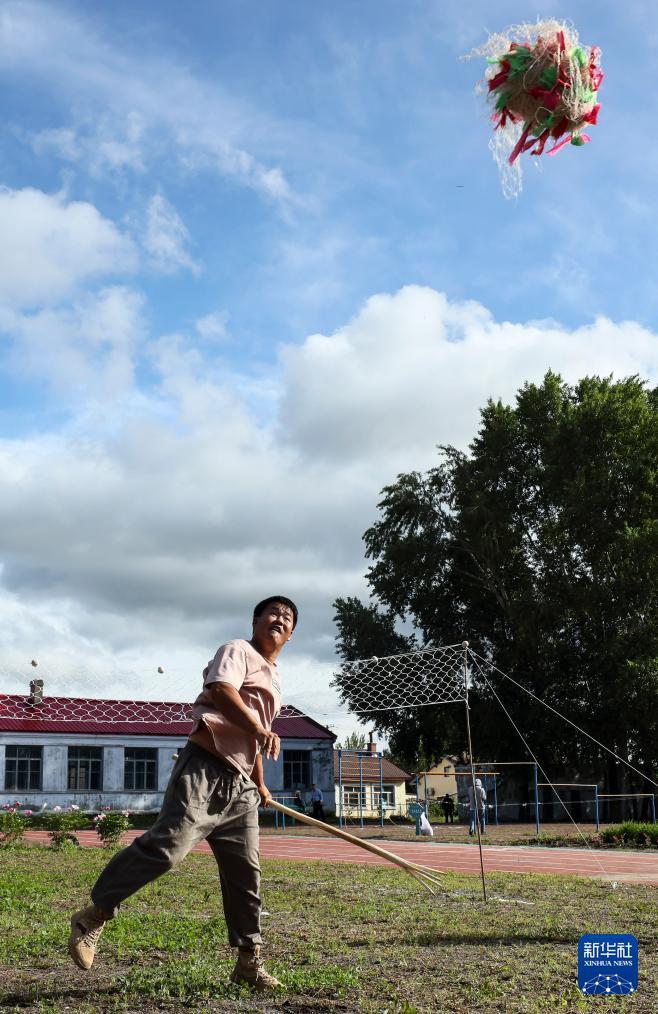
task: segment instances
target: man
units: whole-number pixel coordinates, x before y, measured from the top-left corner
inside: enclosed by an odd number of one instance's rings
[[[158,818],[152,828],[115,856],[105,868],[91,892],[92,903],[72,916],[69,953],[80,969],[91,968],[98,941],[106,922],[117,915],[121,902],[180,862],[196,844],[206,838],[218,862],[224,911],[231,946],[238,949],[237,962],[231,978],[259,990],[278,987],[282,984],[264,969],[260,955],[260,873],[258,843],[258,804],[265,806],[272,800],[263,778],[263,756],[276,760],[280,749],[279,737],[271,731],[272,722],[280,710],[281,692],[276,659],[291,636],[298,619],[297,606],[285,596],[273,596],[258,603],[253,612],[251,641],[236,639],[222,646],[203,672],[203,689],[193,705],[194,728],[174,767]]]
[[[469,835],[473,835],[477,832],[475,822],[477,817],[481,834],[486,831],[486,791],[483,786],[481,779],[475,779],[475,780],[475,793],[473,790],[473,785],[469,784],[468,788],[469,810]]]
[[[324,820],[323,800],[323,796],[322,792],[315,783],[313,783],[311,795],[312,811],[313,817],[319,820]]]
[[[304,801],[302,796],[300,790],[297,790],[293,798],[292,807],[302,813],[306,812]]]
[[[454,802],[450,793],[446,793],[442,800],[441,805],[443,811],[446,824],[454,822]]]

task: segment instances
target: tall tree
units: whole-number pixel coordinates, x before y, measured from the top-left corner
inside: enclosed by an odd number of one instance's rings
[[[585,378],[573,388],[549,371],[541,385],[525,384],[512,407],[492,400],[482,410],[479,431],[466,454],[444,445],[439,465],[426,473],[405,473],[383,491],[379,517],[363,537],[371,564],[367,576],[376,604],[364,606],[355,599],[337,601],[338,647],[343,658],[384,653],[376,643],[395,644],[395,621],[412,622],[422,642],[437,645],[467,639],[478,652],[652,777],[658,768],[658,394],[639,379]],[[607,763],[608,784],[622,791],[626,784],[619,767],[590,742],[505,681],[495,681],[495,688],[538,756],[551,771],[601,777]],[[463,747],[459,720],[444,707],[417,714],[363,716],[386,728],[398,754],[411,762],[413,750],[427,755]],[[484,683],[475,672],[472,721],[479,755],[513,760],[523,756],[523,747]]]
[[[367,742],[365,733],[358,731],[353,731],[345,737],[344,741],[336,744],[336,748],[351,751],[365,751]]]

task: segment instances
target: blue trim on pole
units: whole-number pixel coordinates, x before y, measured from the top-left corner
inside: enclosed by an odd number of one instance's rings
[[[538,788],[538,766],[536,762],[534,764],[534,784],[535,806],[535,812],[536,834],[539,835],[540,831],[539,795]]]
[[[359,758],[359,800],[360,822],[361,829],[364,825],[363,816],[363,755],[359,752],[358,756]]]
[[[493,777],[494,805],[494,809],[495,823],[497,827],[499,824],[499,819],[497,797],[497,778],[495,774]]]
[[[651,798],[652,811],[653,819],[653,823],[656,824],[656,814],[655,795],[652,795]]]
[[[384,827],[384,811],[383,788],[383,756],[381,752],[378,753],[379,763],[380,787],[380,826]]]
[[[594,788],[595,798],[595,813],[596,827],[597,833],[600,829],[599,810],[598,788],[595,784]]]
[[[343,794],[342,771],[342,750],[340,747],[338,751],[339,785],[339,826],[343,828]]]

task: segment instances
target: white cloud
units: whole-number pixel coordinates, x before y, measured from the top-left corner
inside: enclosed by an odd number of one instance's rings
[[[12,360],[19,372],[44,380],[61,391],[71,408],[73,404],[93,398],[111,399],[124,391],[132,389],[135,358],[144,337],[144,328],[142,319],[143,296],[124,287],[114,286],[84,296],[70,306],[44,309],[33,314],[15,315],[4,325],[13,338]]]
[[[11,627],[16,602],[24,609],[19,646],[24,658],[47,650],[48,632],[39,624],[66,616],[66,630],[80,674],[90,665],[90,645],[99,645],[98,659],[129,675],[141,692],[151,692],[150,672],[160,664],[177,679],[198,669],[221,640],[247,632],[253,602],[277,589],[299,601],[301,621],[288,655],[296,700],[302,701],[309,687],[325,692],[326,675],[308,665],[331,658],[333,635],[331,602],[337,595],[364,594],[362,533],[375,517],[379,491],[401,471],[435,464],[437,443],[452,442],[465,446],[476,430],[479,410],[489,396],[511,399],[524,380],[539,380],[549,366],[573,381],[589,373],[658,377],[657,335],[632,322],[616,324],[604,319],[571,331],[550,322],[498,323],[480,303],[455,303],[430,288],[408,287],[392,295],[374,295],[351,321],[331,336],[311,335],[302,346],[285,348],[278,375],[239,381],[208,362],[180,336],[165,337],[151,346],[152,367],[160,376],[159,388],[124,412],[107,401],[107,421],[90,433],[86,422],[61,435],[0,442],[0,630]],[[97,322],[86,329],[102,346],[113,329],[101,330],[101,304],[86,317]],[[270,402],[275,420],[262,418],[261,399]],[[17,652],[16,639],[5,632],[4,639]]]
[[[68,127],[45,129],[36,133],[31,139],[35,152],[40,155],[50,152],[68,162],[84,165],[92,176],[96,176],[128,169],[138,172],[145,171],[144,152],[147,143],[143,118],[137,112],[129,111],[126,115],[117,119],[107,116],[76,128]]]
[[[658,379],[658,342],[655,334],[633,322],[616,324],[604,318],[571,331],[549,321],[522,323],[496,322],[480,303],[451,301],[434,289],[410,286],[393,295],[374,295],[352,321],[330,336],[312,335],[301,348],[289,347],[284,351],[285,381],[280,420],[281,431],[307,455],[330,461],[388,459],[394,467],[424,467],[438,442],[465,446],[476,430],[479,409],[489,397],[512,400],[519,385],[526,380],[539,380],[550,367],[571,382],[588,373],[626,375],[635,374]]]
[[[189,233],[173,205],[160,194],[156,194],[150,200],[147,208],[145,229],[142,241],[153,266],[164,274],[172,274],[184,268],[197,275],[199,268],[186,249],[190,239]]]
[[[75,292],[81,283],[102,275],[120,275],[133,271],[137,264],[136,252],[130,239],[123,234],[90,203],[79,201],[67,202],[62,194],[50,195],[32,188],[13,190],[5,187],[0,189],[0,302],[11,307],[28,307],[59,300]]]
[[[209,169],[233,178],[278,204],[289,202],[293,194],[280,166],[266,163],[267,156],[258,157],[257,148],[269,149],[271,125],[267,118],[234,96],[216,80],[209,84],[191,73],[169,53],[165,58],[113,44],[99,37],[87,19],[43,2],[4,2],[0,24],[0,67],[31,75],[56,87],[59,101],[69,100],[72,122],[58,129],[37,135],[34,144],[49,147],[68,160],[86,160],[90,171],[148,167],[154,152],[161,156],[165,137],[182,165],[195,169]]]
[[[216,311],[205,315],[195,321],[195,330],[202,339],[207,342],[224,342],[228,337],[228,313],[225,311]]]

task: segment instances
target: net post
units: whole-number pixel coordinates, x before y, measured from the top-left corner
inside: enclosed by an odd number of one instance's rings
[[[497,777],[495,774],[493,777],[494,801],[494,810],[495,820],[496,826],[499,826],[499,819],[497,797]]]
[[[462,641],[463,654],[464,697],[466,718],[467,736],[469,755],[476,827],[480,862],[483,897],[484,902],[487,902],[486,884],[483,859],[478,800],[475,782],[475,774],[470,723],[470,710],[468,694],[468,663],[469,641]]]
[[[655,794],[652,794],[651,799],[651,805],[652,811],[653,823],[656,824],[656,815]]]
[[[594,786],[595,806],[595,813],[596,829],[597,833],[600,829],[599,809],[598,786],[596,785]]]
[[[538,767],[536,761],[534,764],[534,788],[535,810],[536,836],[539,836],[540,832],[539,794],[538,789]]]

